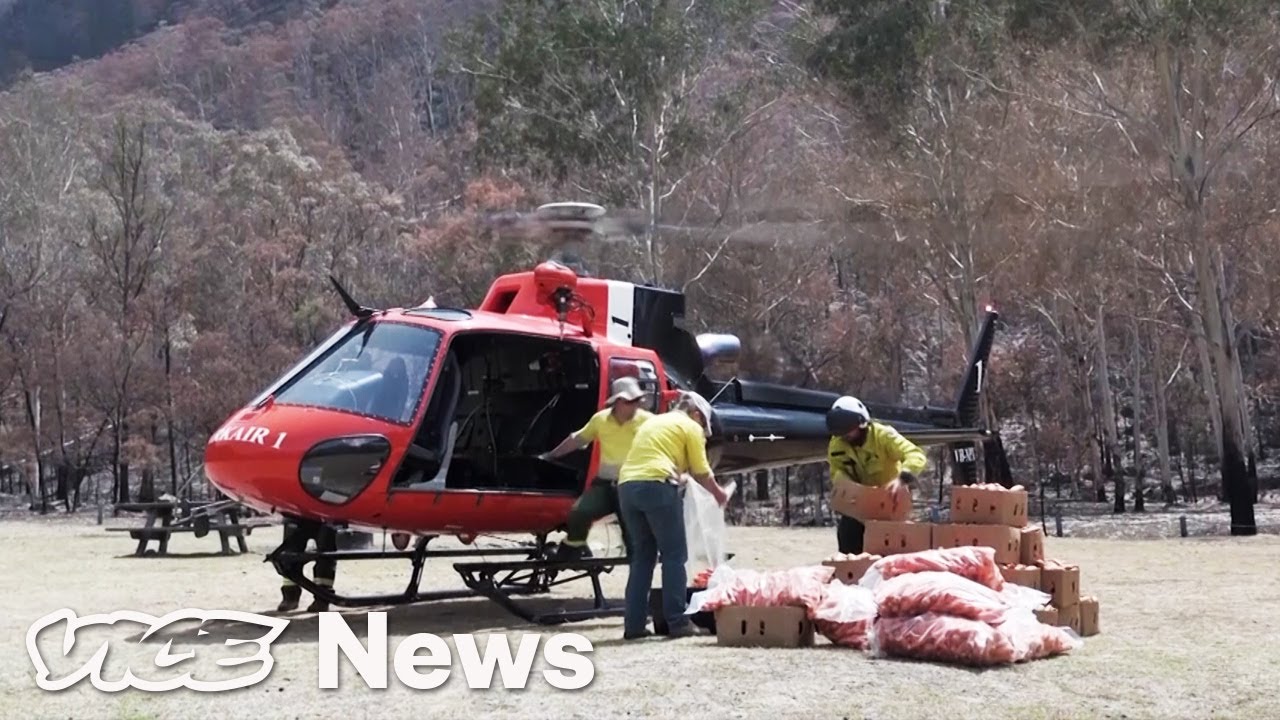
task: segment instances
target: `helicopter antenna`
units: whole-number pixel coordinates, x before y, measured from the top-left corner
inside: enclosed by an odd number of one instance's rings
[[[374,314],[376,310],[362,306],[354,300],[333,275],[329,275],[330,280],[349,311],[353,316],[362,319],[366,319]]]

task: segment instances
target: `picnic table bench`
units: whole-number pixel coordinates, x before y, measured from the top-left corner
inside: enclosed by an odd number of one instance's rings
[[[153,553],[162,556],[168,554],[168,542],[174,533],[191,533],[196,537],[203,537],[214,531],[219,535],[222,555],[233,555],[230,540],[235,538],[240,554],[249,551],[244,537],[256,528],[272,526],[272,522],[260,521],[241,522],[240,518],[243,508],[233,501],[206,503],[193,503],[185,501],[163,502],[123,503],[114,506],[117,511],[145,513],[146,518],[143,527],[106,528],[108,532],[128,532],[138,542],[134,555],[140,557],[148,556],[148,544],[153,540],[158,541],[158,549]]]

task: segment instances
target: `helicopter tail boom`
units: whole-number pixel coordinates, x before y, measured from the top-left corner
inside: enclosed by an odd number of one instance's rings
[[[829,437],[824,417],[839,393],[734,379],[720,384],[703,377],[698,384],[699,391],[716,400],[712,443],[719,458],[716,469],[721,472],[740,472],[792,464],[819,462],[825,459]],[[947,446],[959,485],[971,483],[977,479],[977,442],[987,443],[987,464],[998,458],[999,444],[992,446],[992,434],[982,419],[981,398],[998,315],[989,308],[970,353],[956,401],[952,407],[912,406],[866,403],[876,420],[891,425],[910,440],[921,446]]]

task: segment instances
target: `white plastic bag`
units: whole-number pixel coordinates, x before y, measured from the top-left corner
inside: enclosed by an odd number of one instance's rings
[[[872,591],[856,585],[848,585],[836,579],[825,586],[821,602],[816,606],[809,609],[808,613],[817,631],[835,645],[857,649],[866,649],[871,624],[877,613],[877,606]]]
[[[1083,641],[1069,629],[1040,624],[1030,611],[1015,609],[1001,624],[993,625],[981,621],[934,613],[893,618],[879,617],[875,620],[868,635],[868,647],[873,657],[897,657],[974,666],[995,666],[1041,659],[1069,653],[1083,646]]]
[[[1048,604],[1051,600],[1051,595],[1032,588],[1007,582],[1000,594],[1002,598],[1014,608],[1033,611]]]
[[[727,556],[726,543],[726,527],[724,512],[710,492],[694,480],[686,483],[683,506],[688,554],[688,570],[691,577],[696,574],[694,568],[696,564],[703,564],[714,569],[723,564]],[[731,483],[723,488],[731,498],[736,488],[736,483]]]
[[[901,617],[933,613],[978,620],[994,624],[1002,622],[1011,613],[1019,610],[1029,613],[1048,602],[1050,597],[1033,589],[1006,584],[1005,589],[998,592],[955,573],[932,571],[901,574],[880,583],[874,593],[881,617]]]
[[[762,607],[779,606],[797,606],[812,610],[822,603],[827,585],[833,580],[834,568],[823,565],[815,565],[768,571],[744,570],[734,571],[727,565],[719,565],[709,579],[707,589],[692,595],[687,612],[710,611],[730,605]]]
[[[877,614],[877,606],[873,592],[856,585],[848,585],[836,579],[825,586],[822,602],[809,613],[811,619],[836,623],[847,623],[873,620]]]
[[[912,553],[889,555],[872,564],[858,584],[874,591],[880,583],[903,574],[932,571],[955,573],[997,591],[1004,590],[1005,582],[995,560],[995,550],[988,547],[961,546],[963,547],[932,549]]]
[[[1069,627],[1058,627],[1040,623],[1031,610],[1019,609],[1010,613],[1009,618],[997,628],[1013,648],[1015,662],[1034,660],[1070,653],[1083,647],[1083,639]]]
[[[708,599],[714,596],[712,591],[725,584],[734,580],[737,576],[736,571],[727,564],[720,564],[713,570],[712,574],[708,580],[706,589],[691,594],[685,613],[691,615],[700,611]]]

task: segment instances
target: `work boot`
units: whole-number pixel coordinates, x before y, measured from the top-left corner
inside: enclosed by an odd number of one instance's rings
[[[646,628],[637,633],[624,633],[623,637],[624,641],[630,641],[643,639],[653,636],[652,632]]]
[[[588,557],[592,556],[590,549],[585,545],[577,546],[560,543],[552,557],[552,560],[558,562],[566,562]]]
[[[691,622],[688,622],[676,627],[670,628],[668,632],[667,637],[671,639],[709,635],[710,631]]]
[[[301,592],[301,588],[297,586],[286,586],[281,588],[282,599],[277,608],[277,612],[291,612],[297,609],[300,602]]]
[[[314,597],[313,600],[305,611],[311,613],[327,612],[330,606],[328,602]]]

